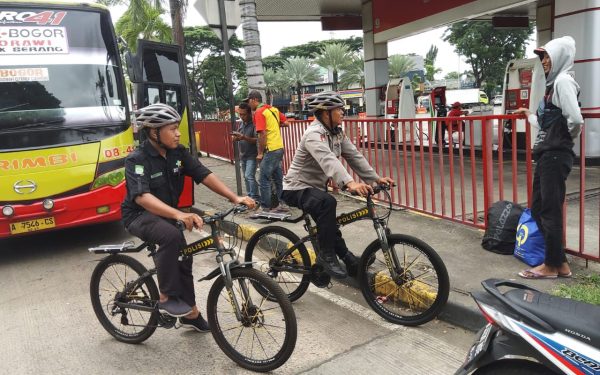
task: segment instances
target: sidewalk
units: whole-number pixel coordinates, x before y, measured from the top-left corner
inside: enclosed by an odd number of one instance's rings
[[[542,291],[552,291],[558,284],[574,282],[570,279],[540,280],[523,280],[516,273],[528,266],[512,256],[494,254],[481,248],[482,231],[463,225],[406,210],[399,210],[392,213],[389,223],[392,232],[412,235],[426,242],[435,249],[442,258],[447,268],[450,277],[451,289],[448,302],[440,318],[453,324],[476,331],[486,323],[484,319],[470,296],[470,292],[482,290],[481,281],[490,278],[502,278],[524,283]],[[376,238],[370,221],[360,221],[342,228],[342,233],[351,251],[359,256],[369,243]],[[195,207],[201,210],[212,210],[219,211],[231,207],[227,201],[202,185],[195,187]],[[229,162],[203,156],[200,161],[212,171],[228,186],[235,191],[236,187],[235,168]],[[574,275],[587,274],[600,271],[600,264],[589,262],[589,268],[585,268],[585,260],[576,257],[568,256]],[[351,211],[365,205],[356,199],[340,194],[336,196],[338,203],[337,214]],[[270,222],[249,219],[248,215],[238,215],[235,220],[246,229],[249,234]],[[299,234],[304,234],[303,224],[276,223],[287,227]],[[356,287],[354,279],[348,279],[341,281]]]

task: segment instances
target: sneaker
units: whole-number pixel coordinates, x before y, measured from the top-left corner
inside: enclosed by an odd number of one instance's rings
[[[175,317],[182,317],[192,312],[192,307],[175,297],[171,297],[165,302],[158,302],[158,309],[160,313],[169,315]]]
[[[271,208],[271,212],[280,213],[288,213],[290,210],[289,206],[283,203],[280,203],[279,205],[272,209]]]
[[[208,322],[203,318],[201,314],[200,313],[196,319],[190,319],[183,317],[178,318],[180,323],[181,323],[182,327],[190,328],[194,329],[199,332],[209,332],[210,328]]]
[[[344,257],[343,256],[342,261],[345,263],[347,272],[350,277],[354,277],[357,275],[358,271],[359,261],[354,254],[349,251],[348,251]]]

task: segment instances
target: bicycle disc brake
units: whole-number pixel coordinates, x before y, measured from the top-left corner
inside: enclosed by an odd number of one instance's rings
[[[330,286],[331,276],[327,274],[322,266],[318,264],[311,265],[311,275],[310,273],[311,282],[316,286],[320,288],[324,288]]]

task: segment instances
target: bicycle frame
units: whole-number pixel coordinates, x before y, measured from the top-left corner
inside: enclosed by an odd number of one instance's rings
[[[205,276],[197,280],[200,281],[210,280],[220,275],[224,277],[226,286],[231,304],[234,309],[237,319],[241,321],[242,317],[241,309],[235,296],[232,291],[233,283],[231,276],[231,269],[245,266],[253,262],[244,262],[240,263],[234,250],[225,248],[218,225],[224,218],[232,212],[241,210],[241,208],[234,207],[224,213],[203,217],[204,223],[209,225],[211,229],[211,234],[188,245],[181,250],[181,257],[185,258],[208,252],[217,251],[216,260],[219,266]],[[156,245],[154,244],[145,242],[135,248],[132,242],[126,242],[120,245],[107,245],[89,249],[90,252],[99,253],[106,253],[110,254],[139,252],[144,249],[148,249],[150,257],[156,254]],[[124,291],[126,295],[137,289],[140,285],[147,277],[151,277],[157,273],[156,268],[152,268],[127,285]],[[115,301],[115,305],[122,308],[127,308],[150,312],[153,312],[156,308]],[[240,288],[246,300],[251,301],[250,293],[247,287],[244,283],[240,283]],[[185,230],[183,223],[177,222],[178,229]],[[229,255],[232,259],[228,261],[224,260],[224,255]]]
[[[368,218],[372,220],[374,228],[377,234],[378,240],[382,248],[387,266],[393,278],[397,280],[401,270],[394,266],[401,264],[395,252],[391,252],[389,246],[387,237],[392,233],[388,227],[385,219],[380,218],[375,215],[375,204],[372,198],[372,194],[368,194],[367,199],[366,206],[348,213],[344,213],[336,217],[338,228],[348,225],[354,222]],[[314,248],[319,252],[319,246],[317,238],[317,227],[313,224],[309,214],[304,213],[298,217],[291,219],[284,218],[280,221],[295,223],[299,223],[302,219],[305,222],[303,226],[308,234],[300,239],[284,252],[280,254],[277,258],[279,260],[291,255],[301,244],[310,241]],[[301,270],[291,267],[285,267],[277,268],[278,271],[285,271],[303,274],[310,274],[312,270]]]

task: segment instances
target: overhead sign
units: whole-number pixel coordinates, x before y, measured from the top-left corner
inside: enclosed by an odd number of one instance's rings
[[[224,3],[225,9],[228,39],[230,39],[241,22],[241,15],[239,1],[240,0],[197,0],[194,5],[195,8],[207,23],[210,28],[216,33],[218,37],[222,40],[221,29],[222,24],[219,13],[219,1],[223,1]]]

